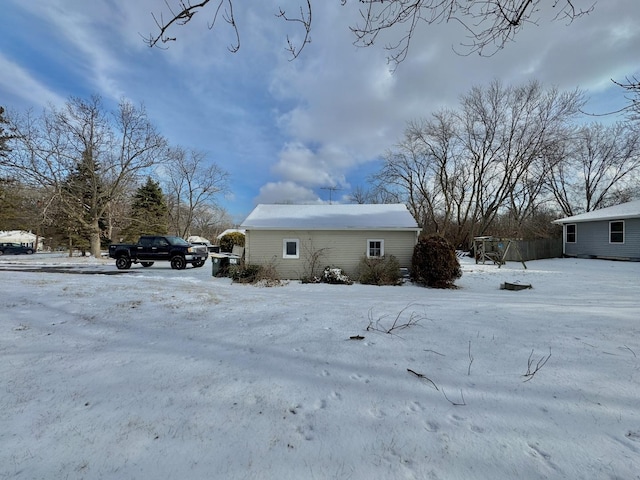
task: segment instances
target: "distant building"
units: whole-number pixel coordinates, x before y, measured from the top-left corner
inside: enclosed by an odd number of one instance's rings
[[[25,246],[31,247],[37,251],[42,249],[42,239],[38,241],[38,237],[34,234],[30,232],[19,230],[15,230],[11,231],[0,231],[0,243],[18,243]],[[39,245],[35,245],[37,241]]]
[[[553,222],[563,226],[563,254],[571,257],[612,259],[640,261],[640,199],[622,204],[593,211],[557,220]]]

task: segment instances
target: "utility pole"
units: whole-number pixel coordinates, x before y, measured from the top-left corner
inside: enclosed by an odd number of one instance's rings
[[[330,191],[329,192],[329,198],[330,206],[332,203],[332,192],[336,191],[341,190],[335,186],[332,187],[321,187],[321,189]]]

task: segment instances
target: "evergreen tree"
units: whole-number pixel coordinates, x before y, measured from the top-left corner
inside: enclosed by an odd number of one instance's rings
[[[96,161],[90,150],[86,150],[62,186],[60,195],[59,210],[57,217],[58,224],[65,233],[69,244],[84,251],[89,249],[94,236],[105,242],[104,234],[105,228],[104,220],[101,216],[102,210],[101,205],[107,201],[101,173],[100,163]]]
[[[153,234],[160,235],[167,234],[168,230],[168,209],[166,200],[159,183],[148,177],[146,183],[138,188],[134,196],[131,208],[130,221],[129,225],[123,232],[124,238],[129,241],[135,241],[140,235],[147,234]]]
[[[20,193],[20,186],[17,180],[9,178],[4,178],[0,177],[0,230],[10,230],[22,228],[19,224],[20,215],[23,208],[23,199]]]

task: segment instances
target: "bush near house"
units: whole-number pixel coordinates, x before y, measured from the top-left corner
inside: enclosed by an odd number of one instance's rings
[[[358,280],[360,284],[381,285],[400,285],[402,282],[402,276],[400,270],[400,263],[394,255],[375,258],[363,256],[360,261],[358,268],[359,275]]]
[[[352,285],[353,281],[345,274],[341,268],[327,266],[324,270],[320,281],[324,283],[335,284]]]
[[[219,246],[221,252],[232,252],[234,246],[236,245],[244,247],[245,243],[245,234],[238,232],[233,232],[227,234],[220,238]]]
[[[229,275],[233,282],[251,284],[259,284],[265,286],[273,286],[280,285],[281,281],[274,266],[272,264],[264,265],[247,264],[242,262],[237,265],[231,265],[229,268]]]
[[[414,248],[412,260],[411,280],[416,283],[424,286],[436,288],[455,288],[454,281],[461,277],[462,273],[455,249],[447,240],[438,235],[432,235],[425,238],[420,239]]]

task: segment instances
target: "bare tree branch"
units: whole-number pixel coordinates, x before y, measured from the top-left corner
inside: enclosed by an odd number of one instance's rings
[[[492,57],[518,34],[526,24],[537,24],[539,20],[535,15],[541,10],[539,5],[550,2],[541,0],[360,0],[368,6],[360,8],[362,24],[350,28],[356,37],[355,44],[361,46],[373,45],[381,33],[392,28],[397,30],[404,25],[404,32],[399,40],[384,47],[390,52],[388,60],[396,66],[406,58],[416,28],[419,23],[433,24],[453,21],[459,23],[467,32],[468,42],[461,42],[462,49],[456,52],[462,55],[478,54]],[[576,8],[573,0],[554,0],[551,6],[557,12],[552,20],[564,20],[569,24],[575,19],[591,12],[595,6],[595,2],[586,8]]]
[[[164,44],[178,39],[174,36],[170,36],[166,33],[174,26],[183,26],[190,22],[196,13],[197,13],[212,0],[203,0],[199,3],[193,4],[188,0],[179,0],[179,10],[172,9],[168,1],[169,0],[165,0],[165,4],[170,14],[166,22],[162,13],[158,15],[151,13],[155,23],[158,28],[158,33],[143,37],[146,44],[150,47],[158,46],[159,43]],[[236,37],[236,41],[228,47],[230,52],[235,53],[240,50],[240,36],[233,11],[233,0],[219,0],[212,21],[208,23],[208,28],[213,29],[216,23],[222,7],[226,4],[227,8],[223,15],[223,20],[231,26]]]
[[[384,31],[393,30],[402,32],[399,39],[393,40],[384,47],[389,53],[388,59],[395,67],[406,58],[415,31],[420,22],[428,24],[458,22],[467,32],[467,42],[461,42],[462,49],[456,53],[463,55],[474,53],[489,56],[494,55],[516,36],[526,24],[538,24],[538,15],[543,5],[550,6],[556,12],[551,21],[564,21],[569,25],[573,20],[594,11],[595,1],[589,2],[586,7],[576,7],[576,0],[358,0],[361,23],[349,28],[355,36],[354,45],[366,47],[373,45]],[[171,7],[168,0],[164,2],[169,13],[166,18],[163,14],[151,14],[159,31],[144,38],[151,48],[177,39],[167,33],[174,27],[183,26],[190,22],[196,13],[205,8],[212,0],[204,0],[192,4],[190,0],[178,0],[176,9]],[[304,0],[305,5],[300,7],[299,15],[291,16],[281,7],[275,17],[303,26],[303,38],[299,44],[287,36],[287,50],[293,59],[298,57],[305,46],[311,41],[312,15],[312,0]],[[240,35],[233,11],[234,0],[219,0],[209,27],[213,28],[223,6],[226,6],[223,18],[234,30],[236,41],[228,49],[236,53],[240,47]],[[340,0],[341,6],[345,6],[349,0]]]
[[[297,58],[306,45],[311,42],[310,35],[312,20],[312,13],[311,0],[306,0],[307,6],[306,12],[301,6],[300,9],[300,17],[289,17],[283,9],[280,9],[278,14],[276,16],[290,22],[298,23],[302,25],[304,30],[304,36],[300,45],[298,46],[292,41],[288,35],[286,39],[287,43],[286,49],[291,55],[291,60]]]
[[[465,400],[464,397],[462,390],[460,390],[460,392],[461,400],[458,402],[452,401],[446,394],[444,390],[442,388],[442,392],[446,400],[454,406],[465,406],[467,405]]]
[[[640,121],[640,79],[635,76],[630,77],[626,77],[624,82],[618,82],[612,79],[612,82],[626,90],[626,91],[633,95],[626,97],[629,102],[629,104],[618,111],[613,113],[627,113],[632,121]]]
[[[533,348],[528,359],[527,365],[527,370],[523,377],[527,378],[523,381],[526,382],[532,380],[536,373],[538,373],[543,366],[547,363],[551,356],[551,349],[549,349],[550,352],[548,356],[542,356],[534,366],[533,355],[534,351]]]

